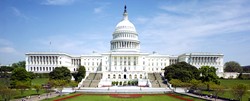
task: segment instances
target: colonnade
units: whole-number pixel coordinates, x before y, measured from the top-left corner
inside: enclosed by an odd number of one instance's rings
[[[28,59],[28,64],[32,64],[30,65],[36,64],[40,64],[53,65],[57,65],[58,63],[58,56],[29,56]]]
[[[120,41],[116,42],[112,42],[111,45],[111,49],[116,49],[119,48],[117,49],[122,48],[131,48],[129,49],[134,48],[139,48],[139,43],[126,41]]]
[[[71,59],[71,64],[74,65],[81,65],[81,59]]]
[[[176,64],[178,60],[176,59],[170,59],[169,61],[170,65],[175,64]]]
[[[220,58],[218,57],[190,57],[192,58],[188,58],[191,59],[188,61],[192,64],[199,64],[197,65],[202,64],[215,64],[213,65],[218,64],[220,64]]]
[[[138,39],[137,36],[138,35],[132,34],[122,34],[118,33],[120,34],[117,33],[113,35],[113,39],[118,38],[124,37],[125,38],[134,38]]]
[[[42,72],[47,72],[45,71],[50,72],[52,71],[56,68],[54,67],[29,67],[29,71],[33,71]]]
[[[136,66],[138,63],[138,57],[134,56],[116,56],[112,57],[112,58],[111,62],[112,60],[112,65],[117,66],[131,66],[129,65],[133,66],[131,65]]]

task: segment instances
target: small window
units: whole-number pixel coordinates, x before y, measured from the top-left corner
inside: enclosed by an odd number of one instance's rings
[[[108,74],[108,79],[110,79],[110,74]]]

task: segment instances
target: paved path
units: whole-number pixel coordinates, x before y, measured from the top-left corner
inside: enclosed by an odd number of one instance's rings
[[[182,94],[187,95],[199,98],[208,100],[212,101],[226,101],[228,100],[217,99],[215,100],[215,98],[212,98],[208,96],[201,96],[190,93],[179,93]]]
[[[211,101],[215,101],[215,100],[215,98],[212,98],[208,96],[201,96],[190,93],[186,93],[185,90],[186,89],[181,88],[177,88],[175,89],[174,89],[176,93],[178,93],[186,95],[195,97],[207,100]],[[217,101],[225,101],[227,100],[217,99],[216,100]]]
[[[21,100],[28,101],[38,101],[43,100],[47,98],[51,98],[55,97],[59,95],[59,93],[51,92],[52,93],[47,93],[40,95],[40,99],[38,95],[29,96],[31,97],[28,99],[27,100],[28,97],[26,98],[14,99],[10,101],[23,101]]]

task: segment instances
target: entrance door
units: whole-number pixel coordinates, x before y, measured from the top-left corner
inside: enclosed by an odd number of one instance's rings
[[[126,79],[126,75],[124,73],[124,79]]]

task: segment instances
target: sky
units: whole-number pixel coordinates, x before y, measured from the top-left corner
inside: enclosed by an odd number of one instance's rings
[[[78,55],[91,54],[93,50],[99,53],[108,52],[110,49],[110,43],[115,27],[122,19],[122,15],[125,3],[127,6],[127,11],[129,16],[129,20],[134,24],[139,35],[139,39],[141,43],[141,52],[146,52],[151,53],[155,51],[160,54],[173,55],[178,55],[191,52],[205,52],[220,53],[224,54],[224,62],[231,61],[239,62],[243,66],[250,65],[250,0],[0,0],[0,64],[5,65],[20,61],[25,60],[25,53],[32,52],[44,52],[48,51],[55,52],[62,52],[73,55]]]

